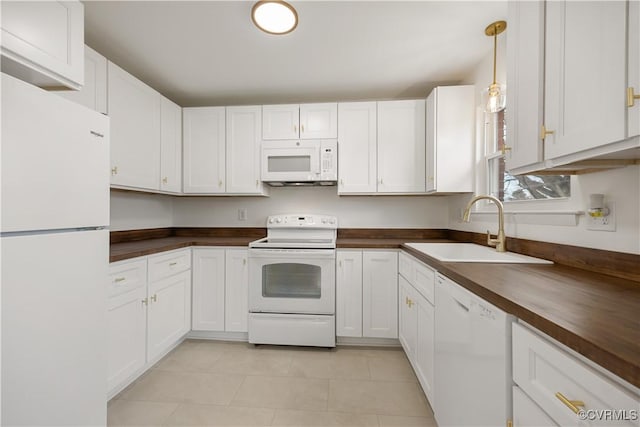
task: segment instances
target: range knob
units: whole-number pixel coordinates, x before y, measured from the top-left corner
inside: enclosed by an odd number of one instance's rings
[[[277,219],[276,217],[276,222],[279,223],[283,222],[282,221],[282,218],[278,217]]]
[[[322,218],[321,222],[323,223],[321,224],[326,224],[327,223],[327,219],[326,218]]]
[[[335,224],[336,220],[335,222],[335,219],[331,219],[329,222],[331,223],[329,224],[333,224],[331,225]]]
[[[274,223],[274,218],[269,218],[268,222],[271,224]]]

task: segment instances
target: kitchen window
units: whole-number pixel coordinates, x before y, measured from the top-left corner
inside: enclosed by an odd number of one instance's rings
[[[487,192],[505,202],[541,200],[564,199],[571,197],[571,180],[569,175],[528,175],[512,176],[505,169],[505,160],[501,150],[505,146],[506,131],[505,110],[495,113],[484,113],[485,160],[487,175]]]

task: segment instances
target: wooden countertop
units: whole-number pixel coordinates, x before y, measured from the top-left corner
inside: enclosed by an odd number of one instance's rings
[[[410,242],[440,242],[453,240],[438,237],[432,238],[408,238],[367,238],[358,236],[338,237],[337,248],[388,249],[402,249],[501,309],[528,323],[635,386],[640,388],[640,282],[563,265],[459,263],[448,263],[440,262],[402,244]],[[111,244],[110,258],[111,262],[192,246],[246,246],[257,238],[255,234],[250,236],[166,237]]]
[[[524,321],[637,387],[640,387],[640,283],[563,265],[464,263],[450,263],[440,262],[410,247],[402,245],[402,249],[424,262],[467,289],[503,310]]]

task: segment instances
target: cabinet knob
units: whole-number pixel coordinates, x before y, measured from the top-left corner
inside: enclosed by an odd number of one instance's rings
[[[113,176],[118,174],[118,167],[116,166],[111,168],[111,175]]]
[[[126,280],[125,277],[117,277],[119,278],[115,278],[114,282],[117,283],[119,283]]]
[[[259,187],[259,180],[256,180],[256,187]]]
[[[502,156],[505,156],[507,152],[512,150],[512,147],[508,146],[503,144],[501,148],[501,152]]]
[[[634,92],[634,88],[632,87],[628,87],[627,90],[627,107],[633,107],[635,104],[635,100],[638,99],[640,100],[640,94],[635,94]]]
[[[151,297],[151,301],[153,302],[157,302],[157,294],[155,294]]]
[[[144,305],[148,305],[148,299],[146,298],[142,300],[142,304]]]
[[[169,178],[165,177],[162,179],[162,183],[164,184],[167,184],[168,183],[168,179]]]
[[[298,132],[297,127],[295,124],[293,127],[294,133],[297,133]]]
[[[247,259],[243,259],[243,265],[246,265],[247,263]]]
[[[304,133],[305,131],[304,125],[301,125],[301,132]]]
[[[222,187],[223,183],[223,181],[221,180],[219,180],[219,187]]]
[[[547,135],[555,134],[553,133],[556,131],[546,129],[544,125],[541,125],[540,139],[543,140],[545,139]]]
[[[340,179],[340,185],[343,186],[344,186],[344,182],[343,179]]]
[[[577,415],[580,411],[579,407],[584,407],[585,405],[583,401],[575,400],[570,400],[565,397],[562,393],[558,392],[555,395],[562,403],[570,409]]]

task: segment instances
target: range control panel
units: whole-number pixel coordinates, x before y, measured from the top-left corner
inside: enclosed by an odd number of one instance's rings
[[[337,228],[337,219],[335,216],[319,215],[312,215],[304,214],[300,215],[292,214],[288,214],[284,215],[272,215],[267,218],[267,228],[326,228],[333,229]]]

